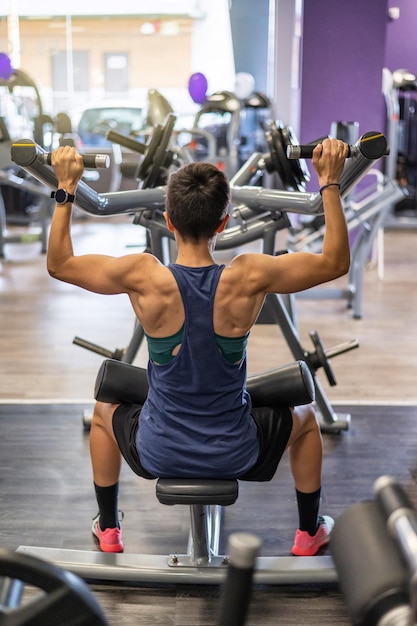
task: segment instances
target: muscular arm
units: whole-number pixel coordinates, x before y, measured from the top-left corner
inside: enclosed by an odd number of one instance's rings
[[[350,249],[347,225],[341,201],[338,187],[331,186],[324,189],[322,193],[325,222],[325,229],[320,263],[325,264],[327,272],[334,273],[328,280],[336,278],[344,274],[349,270],[350,262]],[[319,146],[314,150],[312,162],[318,177],[319,187],[339,181],[348,151],[348,146],[334,139],[325,141],[323,146]]]
[[[245,259],[241,260],[244,264],[248,263],[255,275],[254,283],[267,293],[291,293],[307,289],[342,276],[348,272],[350,264],[350,248],[346,221],[337,186],[329,186],[322,191],[325,222],[325,230],[321,254],[302,252],[291,253],[274,257],[263,255],[253,255],[257,258]],[[334,139],[326,139],[323,143],[317,146],[313,153],[313,165],[317,174],[319,186],[339,181],[343,168],[348,149],[347,145]]]
[[[71,238],[71,227],[72,203],[67,203],[63,205],[56,204],[51,223],[47,254],[47,269],[50,275],[59,280],[73,284],[94,292],[104,294],[115,294],[127,292],[131,281],[134,268],[138,269],[138,264],[145,262],[145,258],[140,255],[130,255],[119,258],[104,255],[92,254],[75,256]],[[66,146],[54,151],[52,155],[52,164],[58,180],[58,188],[64,188],[70,193],[76,193],[76,189],[83,172],[83,164],[82,157],[74,148]]]

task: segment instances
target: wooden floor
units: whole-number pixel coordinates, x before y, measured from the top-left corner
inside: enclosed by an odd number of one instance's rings
[[[133,317],[127,297],[95,295],[52,279],[46,273],[44,256],[39,253],[39,244],[7,244],[4,260],[0,262],[0,349],[3,356],[0,362],[0,402],[79,401],[91,402],[94,379],[103,357],[72,344],[74,337],[79,336],[112,351],[126,346],[133,331]],[[416,374],[417,370],[417,230],[387,230],[384,236],[383,279],[379,275],[376,259],[365,269],[361,319],[354,319],[345,299],[326,299],[296,300],[295,307],[300,343],[308,352],[314,349],[308,333],[313,329],[317,330],[326,349],[355,338],[359,340],[359,348],[333,359],[331,363],[337,382],[336,387],[330,387],[322,369],[318,370],[318,377],[331,403],[378,403],[415,404],[417,400]],[[72,231],[76,252],[98,251],[116,255],[143,249],[144,237],[142,229],[131,224],[130,218],[77,220]],[[248,351],[249,374],[293,360],[287,344],[278,326],[260,324],[252,330]],[[135,363],[146,365],[146,346],[141,346]],[[343,278],[327,287],[347,288],[347,280]]]
[[[79,418],[82,405],[15,405],[0,405],[0,480],[1,490],[0,545],[15,549],[20,545],[73,549],[98,550],[90,531],[91,519],[96,513],[91,477],[87,434],[83,432]],[[415,479],[417,467],[417,411],[416,407],[346,406],[344,410],[351,412],[354,417],[352,430],[340,435],[324,435],[323,512],[337,517],[352,503],[371,498],[373,483],[382,474],[394,475],[406,489],[413,502],[417,504],[417,487]],[[138,584],[134,589],[119,585],[93,585],[92,589],[113,625],[215,626],[219,600],[219,588],[214,586],[186,585],[151,586]],[[248,530],[257,534],[262,541],[261,556],[288,556],[297,523],[295,496],[286,455],[271,483],[240,483],[238,501],[225,511],[224,532],[221,550],[226,550],[227,537],[233,532]],[[166,507],[158,503],[155,496],[155,482],[142,480],[123,465],[120,487],[120,508],[124,511],[123,532],[126,552],[146,554],[182,553],[186,550],[189,520],[186,507]],[[344,600],[336,585],[312,584],[254,587],[247,626],[347,626],[350,622]]]
[[[71,344],[76,335],[112,350],[126,346],[133,330],[133,317],[125,296],[100,297],[50,279],[37,244],[9,244],[0,266],[0,503],[0,545],[14,548],[21,544],[71,548],[96,549],[88,528],[95,512],[88,456],[88,439],[81,425],[81,412],[92,405],[93,385],[102,357]],[[382,473],[393,474],[403,482],[417,505],[415,481],[416,470],[417,340],[416,319],[417,301],[417,230],[393,230],[384,233],[383,278],[373,258],[364,272],[363,317],[355,320],[343,299],[296,300],[296,312],[300,340],[307,351],[313,349],[308,332],[317,328],[325,348],[357,338],[361,347],[331,361],[338,385],[330,388],[322,370],[317,373],[328,399],[340,411],[349,411],[353,417],[350,430],[339,435],[325,435],[323,511],[337,516],[351,503],[371,496],[373,481]],[[215,588],[174,587],[129,589],[107,585],[93,588],[113,624],[157,624],[183,626],[215,624],[219,590]],[[286,459],[273,482],[263,487],[244,485],[237,503],[228,510],[225,533],[248,528],[262,536],[264,554],[287,554],[296,525],[294,496]],[[337,588],[312,586],[255,589],[248,626],[263,624],[344,626],[350,623],[343,599]],[[176,507],[169,510],[155,502],[154,485],[123,471],[121,504],[126,516],[124,533],[127,551],[144,552],[172,548],[172,543],[186,538],[187,514]],[[76,252],[96,251],[115,254],[138,250],[144,245],[144,233],[127,219],[113,220],[78,219],[73,230]],[[249,372],[258,372],[293,359],[278,326],[262,323],[253,329],[248,350]],[[144,366],[147,357],[142,345],[134,362]],[[344,286],[343,278],[333,286]]]

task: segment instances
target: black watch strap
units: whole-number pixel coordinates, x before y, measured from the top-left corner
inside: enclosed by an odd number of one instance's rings
[[[75,194],[71,194],[69,193],[64,189],[57,189],[56,191],[52,191],[50,197],[56,201],[59,204],[73,203],[75,200]]]

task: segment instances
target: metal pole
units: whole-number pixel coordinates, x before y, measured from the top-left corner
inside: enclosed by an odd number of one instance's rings
[[[11,63],[13,68],[19,68],[21,64],[20,43],[20,34],[19,23],[18,6],[17,0],[9,0],[9,11],[7,19],[8,31],[8,46]]]

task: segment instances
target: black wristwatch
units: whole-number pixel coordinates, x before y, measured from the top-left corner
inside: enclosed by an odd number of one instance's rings
[[[56,203],[60,204],[73,203],[75,199],[75,195],[73,194],[68,193],[66,190],[61,188],[62,189],[57,189],[57,191],[52,191],[50,197],[54,199],[55,199]]]

